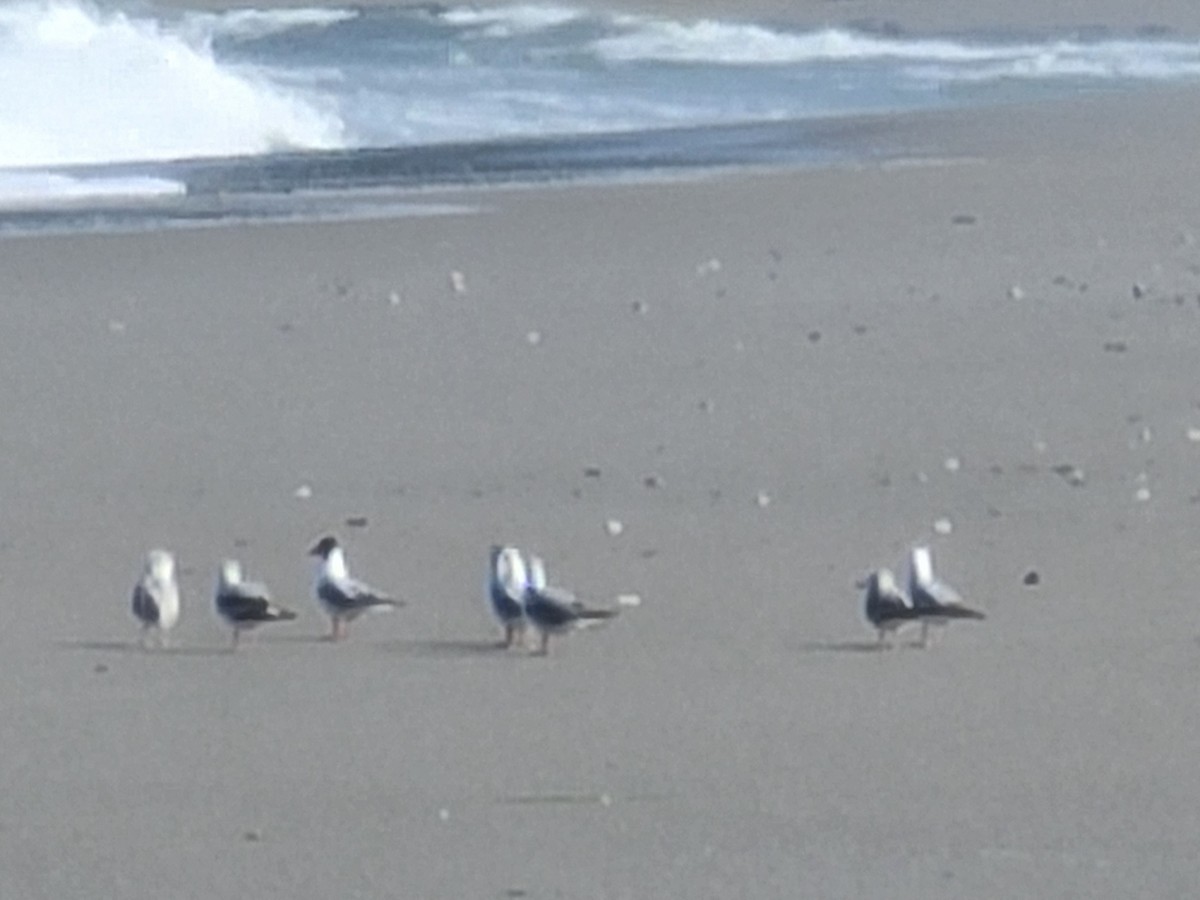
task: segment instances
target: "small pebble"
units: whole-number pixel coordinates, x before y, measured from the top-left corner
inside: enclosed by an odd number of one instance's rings
[[[696,274],[701,277],[721,271],[722,265],[719,259],[713,257],[701,263],[696,266]]]
[[[641,605],[643,599],[636,593],[619,594],[616,599],[618,606],[631,607],[637,607]]]
[[[605,529],[608,535],[614,537],[621,535],[624,529],[623,523],[619,520],[615,519],[608,519],[605,524]]]
[[[365,528],[368,524],[368,518],[365,516],[354,516],[346,518],[345,523],[348,527],[357,528]]]
[[[590,466],[585,468],[583,473],[586,478],[601,478],[602,470],[598,467]]]
[[[527,342],[532,346],[536,346],[540,344],[542,340],[542,335],[540,331],[532,330],[527,333],[526,338]]]
[[[922,471],[918,471],[914,476],[916,481],[921,484],[927,484],[929,481],[929,477],[926,473]]]
[[[1135,499],[1139,502],[1148,502],[1151,498],[1151,493],[1149,488],[1143,486],[1138,489],[1135,494]]]
[[[1036,586],[1040,584],[1040,576],[1038,572],[1034,570],[1031,570],[1026,573],[1022,580],[1022,581],[1025,586],[1032,587]]]
[[[697,403],[697,408],[702,412],[708,413],[712,411],[712,402],[706,399],[702,399]]]
[[[649,489],[656,489],[661,487],[663,483],[661,477],[655,474],[651,474],[643,477],[643,486]]]
[[[108,321],[108,329],[110,332],[115,334],[124,333],[126,329],[126,324],[122,321],[113,319]]]
[[[460,271],[454,270],[449,273],[450,286],[453,292],[457,295],[461,295],[466,293],[466,282],[465,275]]]
[[[1145,297],[1147,293],[1147,287],[1142,283],[1136,282],[1132,285],[1131,292],[1134,299],[1141,299]]]
[[[254,843],[262,841],[263,837],[262,831],[258,829],[249,829],[244,832],[242,836],[244,841]]]
[[[756,496],[755,501],[758,507],[763,508],[767,507],[771,502],[771,497],[764,491],[759,491]]]
[[[1153,438],[1153,433],[1150,427],[1143,427],[1140,433],[1140,438],[1143,443],[1150,443]]]
[[[969,214],[957,214],[952,217],[952,224],[963,226],[975,225],[977,221],[976,216]]]
[[[1186,434],[1188,440],[1195,443],[1200,443],[1200,427],[1188,427]]]
[[[101,663],[99,663],[94,666],[93,671],[96,674],[104,674],[108,673],[109,669],[108,665]]]
[[[947,472],[955,473],[961,470],[961,461],[956,457],[951,456],[944,461],[944,467]]]
[[[633,312],[640,315],[644,315],[648,310],[648,306],[646,302],[639,300],[632,302],[631,307]]]
[[[388,299],[390,306],[399,306],[401,302],[401,298],[400,294],[396,291],[389,292]]]
[[[1012,285],[1008,291],[1009,298],[1013,300],[1021,300],[1025,298],[1026,293],[1022,287],[1018,285]]]
[[[294,492],[294,496],[298,499],[310,499],[313,494],[312,488],[306,484],[301,484]]]
[[[1110,341],[1104,343],[1103,348],[1106,352],[1117,353],[1125,353],[1128,349],[1128,344],[1124,341]]]
[[[610,795],[606,793],[602,793],[599,797],[599,801],[602,806],[607,807],[612,806],[612,799]]]
[[[943,536],[948,535],[953,531],[953,524],[949,519],[944,517],[936,520],[933,524],[933,528],[936,533]]]
[[[450,816],[450,811],[446,808],[441,808],[438,813],[439,820],[445,822],[449,820]]]

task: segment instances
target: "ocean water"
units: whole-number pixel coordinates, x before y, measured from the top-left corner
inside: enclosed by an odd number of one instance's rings
[[[841,128],[850,116],[1029,100],[1085,90],[1115,90],[1200,80],[1200,43],[1161,34],[923,35],[843,29],[801,30],[770,22],[689,20],[603,13],[582,6],[516,5],[495,8],[430,4],[376,8],[334,7],[208,12],[90,4],[73,0],[15,0],[0,7],[0,231],[84,227],[122,227],[257,217],[350,215],[393,208],[397,188],[572,178],[637,177],[723,165],[816,163],[885,152],[868,129]]]

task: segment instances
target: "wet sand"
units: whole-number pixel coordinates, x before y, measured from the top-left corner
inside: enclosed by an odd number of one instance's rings
[[[1196,335],[1200,325],[1200,162],[1194,150],[1200,100],[1185,93],[931,119],[943,160],[805,172],[729,174],[680,183],[428,194],[477,212],[394,220],[0,241],[0,485],[0,576],[7,613],[1,638],[0,895],[16,897],[237,897],[1180,896],[1194,881],[1200,786],[1191,757],[1200,729],[1192,687],[1200,667],[1194,596],[1200,491]],[[635,591],[645,600],[606,629],[570,637],[545,660],[497,650],[482,593],[488,544],[499,539],[540,551],[558,580],[597,600]],[[944,575],[990,618],[951,629],[938,647],[871,653],[856,581],[927,540]],[[354,572],[409,601],[406,610],[354,623],[348,643],[332,646],[310,595],[307,545],[331,529],[343,536]],[[230,656],[210,601],[218,560],[233,553],[303,615]],[[146,548],[170,546],[184,565],[185,606],[173,653],[139,653],[126,601]]]

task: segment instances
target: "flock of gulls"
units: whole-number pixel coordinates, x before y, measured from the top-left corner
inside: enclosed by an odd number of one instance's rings
[[[544,560],[512,546],[493,545],[490,550],[486,597],[491,612],[504,632],[501,647],[528,646],[531,633],[536,640],[532,653],[548,655],[550,637],[606,622],[617,615],[617,609],[587,606],[567,590],[549,584]],[[866,581],[865,616],[877,632],[879,649],[891,647],[890,637],[908,624],[921,624],[919,646],[929,646],[932,628],[944,628],[952,620],[982,620],[984,613],[967,605],[957,591],[935,576],[930,548],[918,545],[910,553],[907,591],[901,587],[891,569],[879,568]],[[331,621],[330,641],[345,639],[349,623],[365,613],[396,608],[404,604],[350,575],[344,550],[334,535],[321,538],[308,552],[319,561],[314,588],[315,599]],[[167,634],[180,618],[181,598],[173,553],[157,548],[147,554],[144,570],[132,594],[132,612],[142,626],[141,646],[148,646],[153,635],[160,646],[167,646]],[[238,649],[241,633],[266,623],[297,619],[297,613],[274,602],[265,584],[244,580],[240,561],[228,559],[220,565],[215,592],[215,611],[232,628],[232,649]]]
[[[490,609],[504,630],[503,647],[526,643],[526,635],[531,632],[538,638],[534,653],[547,655],[550,637],[613,619],[618,610],[588,607],[565,589],[549,585],[544,562],[537,555],[527,554],[512,546],[492,546],[486,595]],[[348,624],[365,613],[396,608],[404,604],[350,575],[344,550],[334,536],[324,536],[308,552],[319,561],[314,588],[315,599],[331,621],[330,641],[346,638]],[[132,592],[132,612],[142,627],[141,645],[147,648],[155,639],[160,647],[168,646],[168,633],[180,619],[181,599],[174,555],[165,549],[153,549],[147,554],[144,569]],[[241,633],[267,623],[297,619],[297,613],[274,602],[265,584],[244,580],[240,561],[227,559],[220,566],[215,591],[215,609],[232,630],[232,650],[239,646]]]

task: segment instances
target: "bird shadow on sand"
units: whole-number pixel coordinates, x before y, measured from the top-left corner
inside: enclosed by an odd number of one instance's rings
[[[921,644],[915,643],[881,644],[876,641],[864,641],[807,641],[795,645],[795,649],[803,653],[885,653],[903,649],[921,649]]]
[[[382,642],[374,644],[376,648],[397,654],[420,658],[439,658],[458,659],[482,657],[524,656],[516,648],[508,649],[499,639],[408,639]]]
[[[231,649],[227,646],[170,645],[165,647],[143,645],[137,641],[97,640],[61,640],[53,643],[61,649],[105,652],[151,656],[213,656],[228,655]]]

